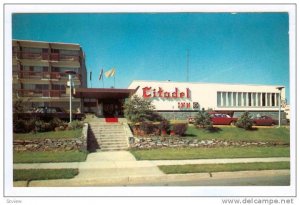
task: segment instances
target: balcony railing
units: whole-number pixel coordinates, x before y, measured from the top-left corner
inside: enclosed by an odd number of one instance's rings
[[[44,60],[61,61],[79,61],[80,59],[81,58],[77,55],[71,55],[55,53],[51,53],[35,52],[36,53],[30,52],[13,52],[13,57],[16,57],[20,59],[27,59]]]
[[[18,91],[18,95],[21,97],[66,97],[66,91],[64,90],[47,90],[29,89],[19,89]]]
[[[28,71],[13,71],[13,75],[17,75],[19,79],[47,79],[52,80],[67,79],[68,77],[69,76],[65,73],[61,72],[46,72]],[[76,78],[81,81],[81,76],[80,74],[76,74],[75,77],[75,81],[76,79]]]

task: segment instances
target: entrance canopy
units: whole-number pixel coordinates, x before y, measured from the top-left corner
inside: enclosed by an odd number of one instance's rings
[[[75,91],[74,97],[81,98],[88,98],[107,99],[123,99],[127,98],[131,96],[135,93],[137,89],[124,89],[106,88],[76,88]]]

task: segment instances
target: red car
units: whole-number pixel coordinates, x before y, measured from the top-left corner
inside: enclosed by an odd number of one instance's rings
[[[235,125],[236,121],[237,121],[237,118],[234,118],[228,115],[229,114],[214,113],[212,115],[211,113],[211,118],[213,125]]]
[[[271,118],[272,117],[266,116],[259,116],[261,117],[256,117],[252,119],[253,125],[256,126],[271,126],[276,124],[276,121]]]

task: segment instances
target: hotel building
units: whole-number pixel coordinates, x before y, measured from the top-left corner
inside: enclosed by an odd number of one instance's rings
[[[15,97],[23,99],[26,106],[29,108],[41,106],[51,106],[62,107],[68,110],[69,108],[69,90],[67,87],[68,75],[64,72],[68,70],[75,71],[76,75],[73,76],[74,88],[87,87],[87,79],[84,53],[79,44],[55,43],[33,41],[21,40],[12,40],[12,54],[13,90]],[[75,98],[72,100],[74,110],[83,109],[83,104],[81,98]]]

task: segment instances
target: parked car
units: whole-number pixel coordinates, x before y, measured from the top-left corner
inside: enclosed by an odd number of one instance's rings
[[[14,117],[17,117],[23,119],[33,119],[31,118],[39,119],[43,120],[48,121],[56,117],[62,120],[67,121],[69,120],[70,114],[59,107],[36,107],[38,108],[33,108],[33,109],[27,112],[23,113],[14,113]],[[85,118],[85,115],[81,113],[72,113],[72,119],[75,120],[81,120]]]
[[[252,118],[253,125],[256,126],[271,126],[277,124],[277,121],[268,116],[262,116],[258,117]]]
[[[213,125],[235,125],[235,124],[237,120],[237,118],[234,118],[227,114],[217,113],[212,113],[211,116],[211,118]]]

